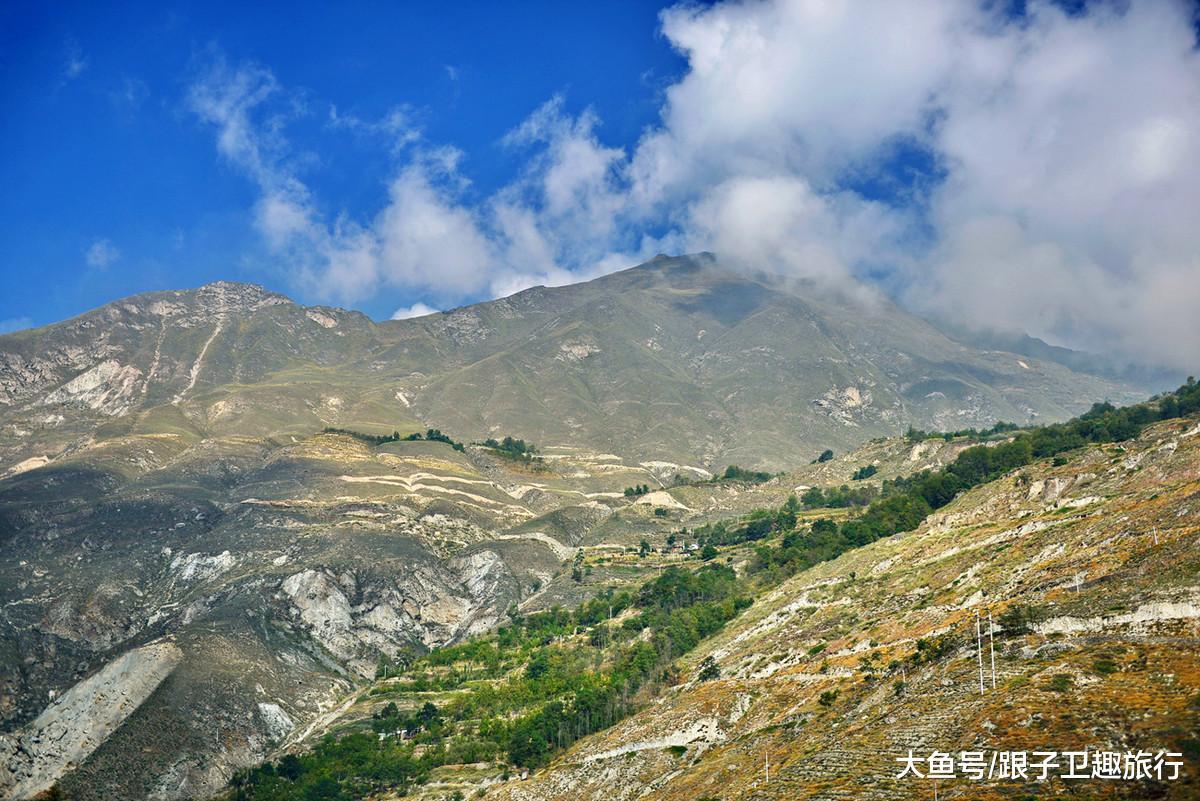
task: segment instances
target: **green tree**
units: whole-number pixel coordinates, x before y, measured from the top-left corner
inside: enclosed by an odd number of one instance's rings
[[[310,784],[305,788],[304,801],[343,801],[346,797],[337,781],[331,777],[323,776]]]
[[[303,775],[304,769],[303,765],[298,757],[294,754],[286,754],[279,762],[277,770],[277,775],[290,781],[294,781],[298,779]]]

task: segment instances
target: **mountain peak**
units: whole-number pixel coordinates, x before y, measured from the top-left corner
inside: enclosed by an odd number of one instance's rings
[[[220,280],[202,285],[192,291],[197,297],[207,300],[212,299],[244,307],[250,307],[294,302],[285,295],[269,290],[260,284]]]

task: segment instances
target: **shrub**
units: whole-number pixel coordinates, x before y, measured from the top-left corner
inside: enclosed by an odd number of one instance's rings
[[[1032,606],[1012,604],[998,617],[998,622],[1004,631],[1019,635],[1030,633],[1043,616],[1040,610]]]
[[[1073,686],[1073,680],[1070,674],[1061,673],[1053,675],[1046,685],[1046,689],[1056,692],[1068,692]]]
[[[856,470],[852,477],[852,480],[864,480],[875,475],[878,471],[875,465],[867,465]]]

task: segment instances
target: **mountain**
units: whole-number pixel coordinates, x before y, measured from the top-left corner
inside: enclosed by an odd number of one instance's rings
[[[1145,387],[1167,387],[1179,384],[1185,377],[1179,371],[1152,365],[1135,363],[1053,345],[1024,333],[982,329],[970,329],[960,323],[939,319],[934,323],[950,337],[966,344],[985,349],[1001,350],[1042,360],[1056,362],[1075,371]]]
[[[438,341],[450,339],[458,346],[444,357],[454,369],[414,384],[414,409],[445,427],[475,437],[498,430],[517,430],[540,442],[580,443],[637,458],[669,459],[710,468],[730,463],[781,470],[828,448],[845,449],[872,437],[898,434],[911,425],[941,430],[1070,417],[1103,396],[1130,402],[1145,393],[1066,369],[1058,363],[966,347],[883,299],[728,272],[709,255],[675,259],[666,257],[583,284],[553,289],[535,288],[509,298],[425,318],[397,329],[407,332],[416,325]]]
[[[1061,419],[1101,399],[1128,400],[1137,390],[1046,361],[967,347],[885,301],[732,273],[704,255],[658,260],[584,284],[543,289],[415,320],[376,323],[354,311],[300,305],[256,286],[226,283],[128,298],[56,325],[0,337],[0,759],[0,788],[26,798],[60,782],[74,798],[196,798],[210,795],[283,743],[300,743],[330,724],[378,669],[490,630],[512,610],[576,605],[608,586],[645,579],[657,567],[596,561],[586,580],[574,580],[574,559],[664,541],[670,533],[777,503],[803,485],[847,482],[862,458],[880,462],[877,480],[940,464],[965,444],[875,442],[848,456],[849,447],[913,426],[961,429],[1006,420]],[[749,467],[799,470],[759,483],[708,481],[733,462]],[[537,443],[538,459],[511,458],[479,441],[508,434]],[[808,465],[826,446],[840,452],[834,461]]]
[[[219,282],[193,291],[153,293],[117,302],[58,325],[0,337],[0,425],[9,435],[0,450],[0,469],[53,455],[112,425],[182,425],[202,435],[311,433],[327,424],[376,432],[435,426],[470,441],[509,433],[545,444],[590,447],[634,461],[667,460],[712,470],[729,463],[780,470],[832,448],[840,450],[913,427],[941,430],[1063,419],[1100,400],[1133,401],[1145,395],[1140,388],[1069,369],[1058,362],[963,345],[885,300],[856,290],[838,291],[724,270],[710,255],[655,260],[590,282],[558,288],[535,287],[513,296],[412,320],[374,323],[361,314],[323,307],[304,308],[258,287]]]

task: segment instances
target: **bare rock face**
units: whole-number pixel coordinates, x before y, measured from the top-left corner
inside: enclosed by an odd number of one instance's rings
[[[513,591],[514,577],[500,556],[489,550],[480,550],[448,560],[444,566],[433,563],[417,564],[404,575],[388,577],[364,573],[344,572],[336,575],[326,568],[307,569],[288,576],[279,587],[305,629],[329,651],[366,678],[372,674],[378,653],[395,654],[401,647],[416,642],[428,648],[443,645],[492,627],[502,616],[505,603]]]
[[[37,718],[17,732],[0,739],[0,752],[4,761],[0,779],[0,787],[10,799],[30,798],[47,789],[70,768],[84,760],[140,706],[179,663],[183,653],[172,642],[165,641],[147,645],[120,655],[97,673],[80,682],[56,699]]]
[[[290,576],[284,581],[282,588],[298,611],[301,619],[317,639],[336,654],[344,658],[351,658],[354,653],[354,639],[351,634],[353,623],[350,603],[336,580],[323,571],[310,569]]]
[[[41,403],[48,405],[75,404],[113,417],[129,410],[140,384],[142,373],[138,368],[130,365],[122,365],[116,360],[110,359],[102,362],[72,379],[45,397]]]

